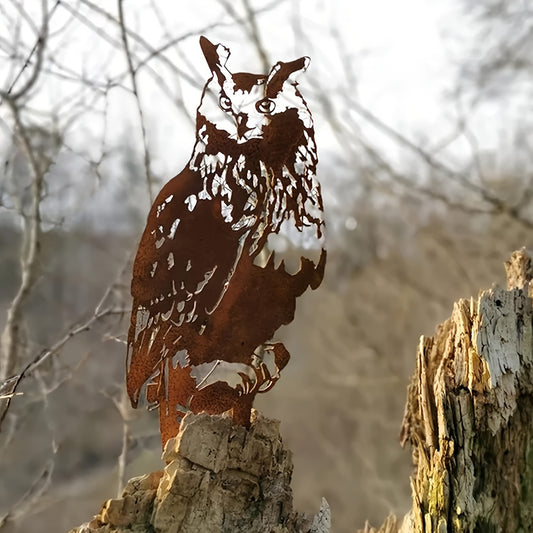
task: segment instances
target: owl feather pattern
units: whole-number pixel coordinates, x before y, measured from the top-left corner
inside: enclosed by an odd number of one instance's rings
[[[161,189],[150,211],[134,263],[132,286],[133,305],[128,338],[127,389],[134,408],[142,398],[159,407],[162,444],[177,434],[181,418],[187,411],[221,413],[232,409],[234,422],[248,426],[252,402],[256,394],[271,389],[290,356],[283,344],[272,341],[275,331],[294,318],[295,301],[308,287],[315,288],[322,282],[325,263],[323,208],[319,184],[315,177],[317,158],[311,113],[297,88],[296,77],[308,67],[309,58],[277,63],[267,76],[247,73],[231,73],[226,66],[229,50],[202,37],[199,42],[212,74],[205,87],[197,113],[197,137],[189,165]]]

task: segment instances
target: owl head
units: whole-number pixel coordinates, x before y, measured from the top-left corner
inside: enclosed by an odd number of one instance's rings
[[[232,73],[226,66],[230,53],[229,49],[221,44],[215,45],[202,35],[199,41],[212,75],[205,86],[198,112],[198,134],[201,141],[212,143],[214,139],[208,137],[214,133],[208,126],[214,126],[217,133],[238,144],[243,144],[256,139],[264,139],[267,134],[269,126],[274,122],[281,123],[284,116],[296,117],[305,128],[312,128],[312,118],[306,104],[296,86],[296,80],[300,73],[306,70],[310,61],[308,57],[303,57],[290,62],[279,62],[273,66],[268,75],[262,75],[247,73]]]

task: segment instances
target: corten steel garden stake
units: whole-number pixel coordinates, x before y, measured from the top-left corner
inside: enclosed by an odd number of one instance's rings
[[[257,393],[271,389],[290,357],[286,347],[272,340],[277,328],[294,320],[295,301],[308,287],[315,288],[322,282],[325,264],[323,206],[319,183],[315,177],[317,157],[311,113],[297,87],[296,77],[308,67],[309,59],[305,57],[287,63],[278,62],[266,76],[247,73],[231,73],[226,66],[230,51],[201,37],[199,42],[212,74],[205,87],[197,113],[196,141],[190,161],[184,170],[165,185],[152,206],[134,263],[132,285],[133,305],[128,339],[127,389],[134,408],[142,397],[159,407],[162,444],[177,434],[181,418],[189,411],[216,414],[231,410],[234,422],[248,427],[253,399]]]

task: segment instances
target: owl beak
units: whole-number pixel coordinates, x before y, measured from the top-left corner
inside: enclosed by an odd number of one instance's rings
[[[247,125],[247,121],[248,115],[245,113],[241,113],[235,116],[235,117],[237,128],[237,134],[239,139],[243,138],[247,132],[251,129]]]

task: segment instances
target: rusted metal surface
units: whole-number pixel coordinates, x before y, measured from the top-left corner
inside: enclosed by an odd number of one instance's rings
[[[234,422],[248,426],[254,396],[271,388],[290,358],[283,344],[271,340],[279,327],[294,320],[295,301],[308,287],[315,288],[322,282],[325,263],[323,208],[319,184],[315,177],[317,158],[311,113],[296,86],[296,77],[308,67],[308,57],[275,65],[267,76],[244,73],[233,74],[226,68],[229,50],[202,37],[199,42],[212,74],[205,87],[197,114],[196,142],[188,166],[162,188],[150,211],[134,263],[132,286],[133,305],[128,339],[127,388],[134,408],[142,398],[159,407],[162,443],[177,434],[181,418],[189,411],[216,414],[232,409]]]

